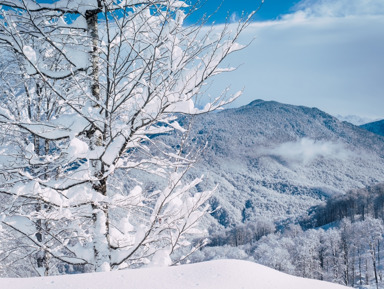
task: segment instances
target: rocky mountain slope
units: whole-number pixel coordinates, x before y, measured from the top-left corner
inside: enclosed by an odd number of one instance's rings
[[[255,100],[247,106],[199,116],[193,120],[192,139],[196,144],[203,144],[207,139],[209,144],[200,160],[191,172],[192,175],[204,174],[206,179],[199,189],[219,187],[210,203],[216,211],[212,214],[221,225],[228,226],[238,224],[247,219],[263,217],[278,221],[288,218],[294,218],[303,213],[310,207],[320,203],[331,195],[343,193],[349,189],[372,185],[384,181],[384,137],[379,136],[346,122],[342,122],[318,109],[284,104],[271,101]],[[172,137],[168,136],[166,141],[172,144]]]

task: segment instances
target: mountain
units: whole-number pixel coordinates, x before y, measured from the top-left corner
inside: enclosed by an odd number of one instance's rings
[[[245,261],[231,260],[219,260],[195,264],[170,267],[152,268],[148,268],[101,273],[70,275],[48,277],[28,278],[19,278],[15,279],[3,278],[0,279],[0,288],[24,289],[28,288],[51,289],[78,288],[86,288],[101,289],[110,288],[161,289],[165,288],[170,289],[177,289],[181,288],[186,289],[194,288],[213,289],[217,288],[228,289],[240,288],[249,289],[257,288],[266,289],[305,289],[309,288],[316,289],[342,289],[347,287],[322,281],[307,279],[291,276],[257,264]]]
[[[374,119],[365,117],[363,117],[355,115],[348,115],[344,116],[340,115],[335,115],[335,117],[341,121],[344,121],[349,122],[355,125],[360,126],[367,123],[374,121]]]
[[[360,126],[360,127],[365,129],[369,131],[379,135],[384,136],[384,120],[381,120],[377,121],[365,124]]]
[[[193,119],[191,137],[195,144],[203,145],[207,140],[209,144],[200,160],[190,174],[194,176],[205,175],[205,182],[197,189],[210,189],[218,184],[218,188],[211,201],[211,205],[215,212],[211,215],[216,219],[208,221],[212,224],[220,224],[226,227],[238,224],[247,219],[263,217],[275,221],[281,221],[288,218],[293,218],[305,213],[308,208],[321,203],[330,196],[343,193],[350,189],[363,187],[384,181],[384,137],[376,135],[349,123],[340,121],[336,118],[316,108],[289,105],[271,101],[256,100],[248,105],[238,108],[224,110],[218,113],[201,115]],[[168,142],[172,144],[172,137],[168,137]]]

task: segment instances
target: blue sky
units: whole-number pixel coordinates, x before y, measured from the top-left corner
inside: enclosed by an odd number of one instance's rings
[[[231,16],[236,15],[239,17],[243,12],[248,13],[257,9],[261,5],[261,0],[207,0],[204,4],[204,0],[202,0],[203,4],[201,9],[191,17],[193,20],[197,20],[202,14],[206,13],[209,15],[216,11],[218,6],[221,4],[221,7],[217,13],[212,17],[216,23],[224,23],[228,15]],[[299,2],[299,0],[265,0],[259,12],[255,17],[255,20],[261,21],[262,20],[272,20],[277,19],[281,15],[287,14],[291,11],[293,6]],[[194,3],[193,0],[190,2]]]
[[[298,1],[266,0],[255,19],[255,23],[250,25],[240,39],[240,43],[247,43],[253,39],[252,45],[230,57],[226,63],[234,67],[239,67],[236,71],[218,76],[210,91],[212,97],[218,94],[221,88],[229,85],[233,92],[244,88],[244,94],[230,106],[244,105],[255,99],[274,100],[285,103],[319,108],[334,115],[356,115],[373,119],[384,119],[384,0],[306,0]],[[225,9],[230,8],[232,13],[241,13],[242,9],[252,9],[252,0],[226,0]],[[206,10],[213,9],[220,0],[208,0]],[[217,22],[223,21],[223,14],[218,16]]]

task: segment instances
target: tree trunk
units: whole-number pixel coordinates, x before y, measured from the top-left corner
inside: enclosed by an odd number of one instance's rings
[[[343,248],[344,254],[343,254],[344,272],[343,271],[344,279],[344,284],[347,286],[349,286],[349,266],[350,268],[349,259],[349,254],[348,249],[347,242],[344,238],[343,243]]]
[[[110,248],[108,238],[109,232],[108,213],[107,209],[103,209],[100,205],[98,206],[93,206],[94,235],[94,247],[95,267],[96,272],[103,272],[111,270],[110,263],[111,263]]]
[[[109,221],[108,206],[101,204],[92,204],[93,213],[92,216],[93,220],[94,238],[93,244],[95,263],[95,269],[97,272],[110,271],[111,256],[110,251],[111,250],[109,242]],[[99,74],[99,67],[100,61],[99,52],[98,13],[102,12],[102,5],[101,0],[97,0],[98,8],[91,10],[87,10],[85,14],[86,18],[88,34],[91,40],[91,49],[89,58],[92,65],[91,80],[91,90],[93,98],[95,102],[92,106],[99,107],[98,103],[101,99],[100,93]],[[94,190],[104,196],[107,196],[107,180],[104,176],[105,169],[101,160],[97,160],[92,163],[94,176],[99,180],[94,182],[93,187]],[[103,132],[92,130],[88,135],[90,142],[90,146],[91,150],[98,146],[103,146]]]
[[[360,285],[362,285],[362,260],[361,256],[360,249],[358,249],[359,261],[359,273]]]
[[[376,262],[376,249],[374,245],[372,244],[370,244],[370,248],[373,268],[375,280],[376,286],[378,289],[378,278]]]
[[[382,279],[382,275],[380,261],[380,240],[376,241],[378,242],[378,249],[377,258],[378,262],[377,264],[379,275],[379,279],[381,283]]]
[[[96,101],[100,101],[100,95],[99,72],[99,50],[98,45],[99,47],[98,23],[98,13],[101,12],[101,5],[100,0],[98,2],[98,8],[93,10],[87,10],[85,14],[86,18],[87,26],[88,33],[91,40],[91,44],[90,59],[92,65],[91,80],[92,78],[91,90],[92,94]]]
[[[354,249],[352,253],[352,263],[351,267],[352,266],[351,270],[352,270],[351,282],[352,282],[351,286],[354,287],[355,287],[356,270],[355,266],[356,260],[356,249]]]

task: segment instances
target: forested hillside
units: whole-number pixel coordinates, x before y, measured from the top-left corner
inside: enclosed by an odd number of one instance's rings
[[[363,128],[374,133],[379,135],[384,136],[384,120],[380,120],[380,121],[373,122],[362,125],[360,126]]]
[[[367,188],[351,190],[342,195],[332,197],[322,204],[309,209],[306,214],[294,220],[289,220],[277,226],[270,220],[258,218],[252,221],[247,221],[243,224],[216,234],[210,237],[208,246],[193,256],[195,262],[220,258],[235,258],[253,261],[290,274],[303,277],[324,280],[358,288],[372,284],[382,287],[384,271],[384,220],[383,207],[384,183]]]
[[[313,206],[321,204],[325,200],[334,195],[342,194],[351,189],[364,187],[384,181],[384,137],[379,136],[346,122],[342,122],[317,108],[289,105],[271,101],[256,100],[246,106],[234,109],[228,109],[218,113],[196,116],[191,120],[192,128],[190,139],[193,145],[207,146],[203,154],[191,171],[192,177],[204,172],[206,183],[199,185],[200,190],[218,185],[218,189],[210,200],[214,219],[208,223],[228,227],[241,224],[244,219],[253,220],[261,217],[276,221],[297,217]],[[172,136],[163,136],[164,142],[177,146],[176,142],[172,140]],[[190,123],[187,118],[182,118],[181,124],[186,126]]]

